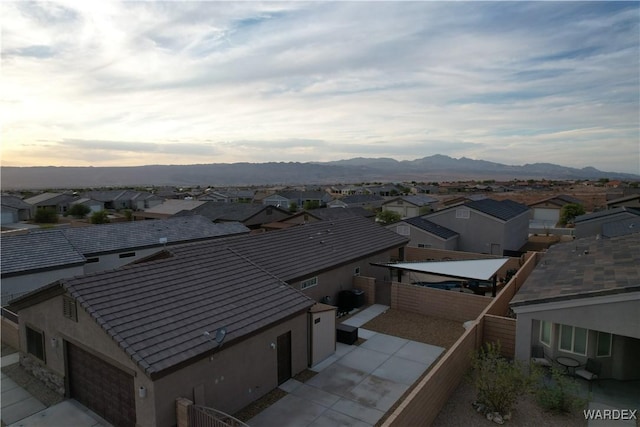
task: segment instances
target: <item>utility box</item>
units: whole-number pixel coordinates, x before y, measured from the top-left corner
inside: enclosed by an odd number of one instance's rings
[[[309,309],[309,366],[313,366],[335,353],[336,345],[336,307],[321,303],[317,303]]]
[[[353,326],[343,324],[339,324],[336,329],[337,333],[337,341],[345,344],[352,345],[358,340],[358,328]]]

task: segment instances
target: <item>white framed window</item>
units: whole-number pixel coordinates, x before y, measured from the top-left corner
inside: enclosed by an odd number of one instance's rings
[[[550,322],[542,320],[540,323],[540,327],[539,342],[550,348],[552,344],[552,332],[553,324]]]
[[[612,341],[612,334],[608,333],[601,332],[597,332],[597,344],[596,357],[611,357]]]
[[[400,235],[402,235],[406,236],[410,235],[410,229],[408,225],[398,225],[396,228],[396,232]]]
[[[418,243],[417,246],[419,248],[430,248],[433,246],[430,244],[422,243]]]
[[[302,281],[300,285],[300,289],[306,289],[317,285],[318,284],[318,280],[317,276],[306,280]]]
[[[456,212],[456,218],[463,219],[467,219],[470,217],[470,213],[469,209],[457,209]]]
[[[565,325],[560,325],[559,349],[563,351],[580,355],[586,355],[588,340],[588,330],[583,328],[576,327]]]

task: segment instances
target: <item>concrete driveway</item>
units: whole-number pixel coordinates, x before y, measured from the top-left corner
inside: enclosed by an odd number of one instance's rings
[[[299,427],[344,426],[373,426],[402,395],[428,368],[444,350],[443,348],[375,332],[360,328],[359,337],[368,340],[358,347],[337,343],[336,353],[312,368],[318,374],[305,383],[291,379],[279,387],[289,394],[247,422],[252,427],[291,426]],[[369,318],[371,312],[366,313],[368,309],[362,313],[362,318]],[[358,321],[353,321],[355,316],[350,319],[350,324],[357,326]],[[380,310],[380,306],[373,306],[369,309]]]

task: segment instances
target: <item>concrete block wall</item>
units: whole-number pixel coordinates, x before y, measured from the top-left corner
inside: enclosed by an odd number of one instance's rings
[[[515,356],[515,347],[516,319],[490,315],[485,315],[483,325],[483,342],[499,343],[502,357],[513,359]]]
[[[371,305],[375,304],[375,299],[376,279],[371,277],[358,276],[354,276],[353,281],[353,288],[364,292],[365,300],[365,305]]]

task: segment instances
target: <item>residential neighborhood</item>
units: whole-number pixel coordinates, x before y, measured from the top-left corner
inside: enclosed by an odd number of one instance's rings
[[[441,418],[470,364],[467,349],[500,342],[502,357],[527,364],[534,360],[563,369],[582,387],[590,405],[640,405],[640,373],[635,362],[640,358],[640,216],[635,197],[594,189],[571,192],[571,184],[559,187],[555,196],[536,189],[478,193],[478,186],[447,186],[450,190],[426,194],[419,185],[400,184],[330,187],[324,190],[230,189],[156,194],[135,190],[52,191],[24,198],[18,193],[2,195],[2,341],[14,373],[19,369],[63,402],[78,402],[104,425],[199,426],[194,415],[259,426],[278,425],[285,416],[292,425],[312,425],[312,421],[350,425],[442,425]],[[21,400],[4,399],[1,419],[8,424],[39,414],[40,405],[24,412]],[[562,220],[566,204],[589,208],[566,224]],[[34,220],[44,209],[54,212],[55,222],[41,223]],[[449,392],[435,399],[433,383],[449,383]],[[94,223],[95,212],[103,212],[108,222]],[[73,215],[76,204],[88,204],[82,215]],[[471,197],[459,197],[460,188],[469,189]],[[446,321],[445,329],[429,325]],[[409,314],[413,320],[392,320]],[[451,338],[436,338],[445,331]]]

